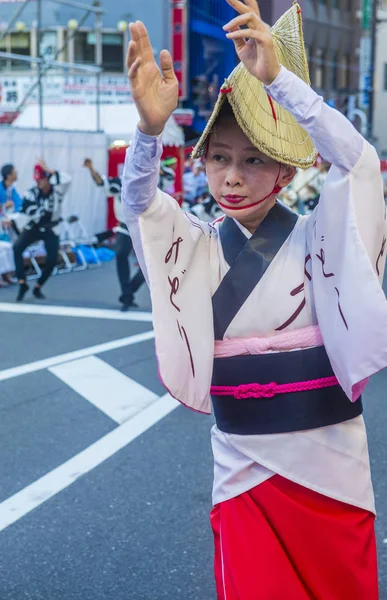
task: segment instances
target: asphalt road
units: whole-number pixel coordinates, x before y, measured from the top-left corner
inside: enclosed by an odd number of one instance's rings
[[[151,332],[152,326],[147,314],[140,320],[120,319],[114,311],[119,293],[113,263],[98,269],[54,277],[47,286],[47,300],[39,305],[28,297],[25,313],[11,312],[15,289],[0,290],[0,328],[3,348],[0,377],[0,600],[215,600],[212,572],[212,538],[208,518],[211,502],[212,464],[209,436],[212,420],[171,403],[159,382]],[[379,554],[381,598],[387,600],[387,371],[374,377],[365,394],[366,416],[378,513],[377,530]],[[138,405],[126,407],[118,404],[111,415],[86,398],[89,394],[103,403],[102,382],[104,372],[112,374],[113,385],[133,386],[141,398]],[[95,385],[84,388],[76,365],[86,366],[95,376]],[[146,313],[150,309],[148,290],[142,289],[137,298]],[[127,422],[119,416],[124,409],[133,411],[133,417]],[[37,314],[39,306],[57,308],[50,310]],[[148,410],[141,406],[142,397],[148,401]],[[84,308],[84,313],[74,311],[71,307]]]

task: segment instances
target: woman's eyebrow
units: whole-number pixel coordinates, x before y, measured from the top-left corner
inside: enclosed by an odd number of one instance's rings
[[[212,146],[217,148],[232,149],[232,146],[229,145],[221,142],[213,142]]]
[[[255,152],[261,155],[263,154],[254,146],[250,146],[248,147],[243,148],[243,151],[250,152]]]
[[[222,148],[231,150],[234,148],[233,147],[229,145],[222,142],[213,142],[212,146],[216,148]],[[249,152],[254,152],[259,154],[262,155],[262,154],[257,148],[253,146],[249,146],[242,149],[242,151]]]

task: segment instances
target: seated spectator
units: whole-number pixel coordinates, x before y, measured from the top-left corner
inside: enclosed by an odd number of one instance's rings
[[[22,200],[15,188],[14,184],[17,180],[17,172],[15,168],[12,164],[7,164],[2,167],[1,172],[2,181],[0,183],[0,206],[1,212],[4,216],[8,212],[18,212],[21,208],[22,204]]]
[[[28,246],[40,240],[44,242],[46,253],[46,259],[42,274],[32,291],[36,299],[45,299],[41,289],[52,273],[57,263],[59,246],[59,234],[57,227],[62,220],[62,205],[71,183],[71,177],[65,173],[50,169],[42,159],[34,168],[34,175],[35,185],[25,195],[23,201],[22,212],[28,217],[28,221],[14,245],[14,254],[16,269],[16,273],[20,286],[17,301],[22,301],[29,288],[26,282],[23,255]]]
[[[15,269],[13,247],[11,243],[6,241],[0,241],[0,288],[5,287],[12,283],[12,273]]]

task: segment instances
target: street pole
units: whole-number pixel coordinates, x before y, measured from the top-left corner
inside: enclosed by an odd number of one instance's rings
[[[38,75],[38,84],[39,106],[39,125],[40,129],[43,129],[43,98],[42,75],[42,65],[40,61],[37,65]],[[36,16],[37,26],[36,24],[37,32],[37,50],[38,58],[42,58],[41,55],[41,41],[42,19],[42,0],[37,0],[37,6],[36,4],[37,11]]]
[[[102,67],[102,20],[101,15],[99,12],[95,14],[96,40],[96,67]],[[96,109],[97,127],[97,131],[100,132],[101,130],[101,92],[100,88],[101,82],[101,73],[99,72],[96,76]],[[95,0],[94,6],[99,6],[100,4],[99,0]]]
[[[368,123],[367,137],[370,142],[372,142],[374,138],[374,126],[375,92],[375,87],[376,79],[375,75],[376,65],[377,33],[378,15],[378,0],[373,0],[371,31],[371,57],[370,68],[369,91],[369,100]]]

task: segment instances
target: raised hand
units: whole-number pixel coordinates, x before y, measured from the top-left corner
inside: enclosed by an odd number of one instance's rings
[[[47,164],[43,158],[39,160],[39,164],[41,167],[46,173],[53,174],[55,173],[55,171],[51,169],[47,166]]]
[[[90,158],[86,158],[84,161],[84,162],[83,166],[91,170],[93,168],[93,164],[91,159]]]
[[[266,85],[270,85],[278,75],[281,67],[276,55],[274,47],[273,40],[269,26],[262,21],[257,0],[245,0],[245,3],[238,0],[225,0],[240,14],[222,28],[229,33],[225,34],[229,39],[233,40],[238,57],[250,73],[256,77]],[[244,25],[248,28],[239,29]]]
[[[162,132],[168,119],[176,108],[178,103],[178,81],[174,72],[172,58],[168,50],[161,50],[160,59],[161,72],[155,60],[147,31],[142,22],[138,21],[129,25],[131,37],[127,57],[127,64],[129,71],[129,79],[133,98],[140,115],[139,127],[142,132],[151,135],[157,135]]]

